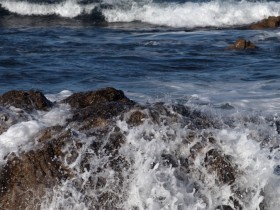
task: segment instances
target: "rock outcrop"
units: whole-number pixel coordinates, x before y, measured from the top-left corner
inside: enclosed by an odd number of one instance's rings
[[[243,39],[239,39],[237,40],[236,40],[234,44],[228,47],[227,50],[241,50],[252,49],[256,49],[256,46],[250,41]]]
[[[276,28],[280,26],[280,16],[269,16],[269,17],[258,22],[250,25],[248,28],[250,29],[257,30],[271,28]]]
[[[27,111],[36,110],[46,110],[52,106],[52,102],[51,102],[41,93],[42,92],[30,90],[32,91],[20,91],[12,90],[0,96],[0,105],[5,107],[8,106],[13,106]]]
[[[8,154],[5,158],[5,164],[0,167],[0,209],[41,209],[43,200],[47,203],[60,196],[60,199],[71,200],[74,191],[79,193],[79,202],[91,209],[123,209],[123,204],[127,196],[128,182],[126,181],[134,172],[135,168],[134,164],[136,160],[122,151],[127,151],[132,153],[137,152],[136,143],[128,143],[129,129],[134,129],[140,135],[138,140],[143,144],[155,141],[160,141],[164,144],[171,142],[174,148],[164,151],[160,154],[154,154],[154,161],[150,166],[152,171],[161,166],[164,170],[174,169],[174,176],[181,182],[188,183],[192,180],[201,179],[193,182],[194,195],[208,204],[207,198],[203,194],[207,182],[206,178],[207,174],[211,175],[217,187],[230,186],[232,190],[232,194],[228,201],[224,201],[218,204],[216,209],[242,209],[242,196],[238,195],[239,187],[236,181],[240,175],[238,167],[234,162],[234,158],[222,151],[220,143],[207,129],[222,127],[217,120],[209,115],[182,105],[166,105],[162,103],[150,104],[141,106],[126,97],[122,91],[111,88],[106,88],[100,90],[74,94],[59,103],[67,103],[71,106],[73,114],[64,125],[43,128],[34,138],[34,147],[29,150]],[[50,102],[42,93],[33,91],[11,91],[0,96],[0,103],[4,110],[11,106],[22,109],[26,113],[36,110],[47,110],[56,105]],[[23,117],[4,126],[4,131],[15,122],[29,120]],[[62,200],[56,209],[65,209]],[[182,138],[180,145],[174,146],[178,139]],[[3,117],[4,120],[13,117],[8,115]],[[63,190],[59,192],[59,186],[63,186]],[[186,130],[178,132],[177,128]],[[121,123],[125,128],[121,129]],[[161,197],[156,199],[165,200]]]

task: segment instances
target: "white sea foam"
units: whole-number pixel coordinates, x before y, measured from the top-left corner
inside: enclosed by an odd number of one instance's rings
[[[5,132],[1,135],[0,136],[0,164],[2,164],[4,160],[4,156],[11,152],[13,152],[17,153],[19,149],[18,147],[21,145],[26,145],[42,127],[41,126],[37,121],[33,120],[30,121],[18,123],[12,126]]]
[[[72,18],[82,14],[83,13],[89,13],[95,6],[94,4],[88,5],[85,7],[79,4],[75,1],[69,0],[66,1],[58,4],[42,4],[30,3],[26,1],[2,1],[0,2],[2,6],[3,7],[13,13],[19,14],[22,15],[58,15],[62,17],[67,17]]]
[[[116,2],[114,1],[105,0],[101,2],[113,6],[102,10],[106,20],[109,22],[126,22],[139,21],[157,25],[176,27],[186,27],[190,28],[197,27],[223,27],[237,25],[248,24],[262,19],[268,16],[280,15],[280,2],[267,2],[263,1],[259,2],[237,1],[219,1],[215,0],[207,2],[197,3],[193,2],[181,3],[153,3],[153,1],[142,1],[138,2],[130,0],[125,0]],[[29,3],[25,1],[12,1],[2,0],[0,2],[3,7],[12,12],[22,15],[50,15],[54,14],[59,16],[72,18],[85,13],[90,13],[98,4],[79,4],[78,0],[67,0],[61,3],[53,4],[43,4]]]
[[[36,143],[34,137],[38,134],[41,129],[48,127],[59,125],[63,126],[66,122],[72,115],[71,110],[69,105],[65,104],[61,104],[55,107],[49,111],[38,111],[29,115],[26,113],[24,118],[20,120],[20,118],[16,120],[11,118],[17,116],[16,112],[21,111],[11,107],[10,110],[11,113],[15,112],[14,116],[10,114],[8,121],[13,119],[15,124],[14,124],[8,128],[9,129],[0,135],[0,165],[4,163],[4,157],[8,154],[12,152],[16,153],[19,151],[23,151],[31,149]],[[60,99],[65,97],[71,93],[67,91],[64,91],[56,95],[52,95],[54,99]],[[15,122],[18,120],[19,122]]]
[[[220,201],[226,201],[234,194],[228,185],[218,186],[215,182],[215,175],[204,171],[202,163],[204,158],[203,152],[196,155],[198,156],[194,163],[194,170],[192,170],[192,177],[186,178],[182,181],[185,172],[181,172],[181,180],[177,178],[179,172],[172,168],[165,168],[160,160],[162,154],[173,154],[177,156],[189,157],[191,145],[186,145],[182,144],[182,138],[189,131],[171,126],[160,126],[145,124],[135,129],[128,128],[126,123],[120,121],[118,126],[123,129],[127,136],[128,142],[121,148],[121,152],[135,161],[134,170],[129,187],[129,196],[125,205],[128,210],[136,206],[140,209],[186,209],[190,210],[199,209],[214,209]],[[261,150],[258,142],[248,137],[251,131],[243,128],[234,129],[214,130],[210,131],[220,143],[220,149],[234,158],[234,162],[238,165],[242,174],[237,178],[236,185],[239,189],[247,192],[243,202],[247,209],[257,209],[262,200],[262,189],[270,190],[274,182],[280,181],[273,174],[273,168],[277,162],[269,159],[269,151],[266,149]],[[269,192],[271,197],[268,203],[269,209],[276,210],[277,197],[279,197],[279,188],[276,186],[275,193]],[[196,182],[204,185],[202,195],[198,196],[195,192],[194,185]],[[144,140],[143,133],[150,133],[154,138],[150,141]],[[175,140],[167,141],[161,140],[170,135],[176,134]],[[271,129],[271,134],[276,132]],[[199,138],[195,141],[202,141]]]
[[[122,202],[118,205],[121,209],[158,210],[164,209],[169,210],[177,209],[192,210],[216,209],[217,205],[233,205],[230,198],[235,196],[244,207],[249,210],[257,210],[265,195],[266,206],[271,210],[278,210],[280,192],[279,177],[273,173],[274,169],[279,163],[280,155],[278,150],[270,152],[270,146],[279,146],[279,138],[276,130],[260,117],[259,122],[246,122],[242,121],[242,117],[237,113],[234,117],[236,127],[219,129],[214,128],[195,130],[196,136],[193,141],[188,143],[183,141],[190,131],[187,126],[183,127],[178,121],[181,116],[174,121],[174,116],[170,117],[163,115],[161,123],[153,123],[151,119],[145,119],[140,126],[132,127],[123,120],[117,120],[117,126],[126,137],[126,141],[119,150],[119,154],[126,158],[131,164],[128,169],[124,169],[121,173],[124,178],[122,187],[118,189],[119,180],[116,172],[109,168],[106,163],[111,156],[106,154],[102,149],[98,151],[98,156],[92,150],[90,142],[98,139],[80,134],[76,137],[86,143],[83,147],[77,150],[79,154],[76,160],[69,165],[76,175],[72,180],[68,180],[49,194],[43,202],[42,209],[59,209],[64,206],[70,209],[86,209],[90,208],[84,200],[91,201],[101,194],[109,192],[121,196]],[[208,172],[204,164],[206,151],[214,148],[231,157],[232,164],[238,166],[234,185],[222,184],[217,184],[217,174]],[[216,145],[207,144],[203,150],[195,152],[195,156],[192,161],[191,149],[196,143],[201,142],[205,133],[211,134],[217,141]],[[105,177],[106,185],[100,189],[96,187],[86,188],[96,182],[97,177]],[[163,158],[166,154],[172,156],[179,167],[168,166]],[[80,167],[86,154],[92,158],[87,160],[90,165],[89,170],[84,170]],[[259,144],[265,138],[261,135],[267,135],[270,141],[263,149]],[[181,166],[183,159],[188,159],[190,170]],[[109,139],[103,136],[101,143],[105,146]],[[79,188],[72,183],[82,183]],[[129,117],[129,113],[123,117]],[[99,166],[102,170],[98,171]],[[145,114],[149,114],[144,110]],[[72,196],[64,196],[69,194]]]
[[[123,22],[140,21],[158,25],[174,27],[205,27],[209,26],[220,27],[238,25],[246,24],[257,21],[265,17],[280,14],[280,3],[270,2],[251,2],[243,1],[239,2],[233,1],[226,2],[218,1],[210,1],[212,2],[198,3],[189,2],[184,4],[159,4],[153,3],[145,5],[142,7],[133,6],[129,11],[125,11],[120,8],[113,10],[105,10],[104,13],[108,22]]]

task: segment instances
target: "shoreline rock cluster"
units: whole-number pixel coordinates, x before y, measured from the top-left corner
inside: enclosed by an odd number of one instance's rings
[[[270,29],[274,29],[279,27],[280,25],[280,16],[269,16],[269,17],[262,20],[258,22],[250,24],[250,25],[241,28],[244,29],[255,30]],[[257,49],[257,47],[251,41],[241,38],[237,40],[236,40],[234,44],[226,48],[228,50],[238,50]]]
[[[158,103],[151,105],[140,105],[126,97],[122,91],[111,88],[106,88],[95,91],[76,93],[58,103],[67,103],[71,106],[73,115],[64,126],[45,127],[34,138],[34,148],[16,153],[10,153],[5,158],[5,164],[0,167],[0,209],[40,209],[43,200],[51,201],[55,190],[62,185],[70,185],[80,193],[81,202],[93,209],[120,209],[127,195],[127,184],[126,180],[133,171],[134,160],[120,152],[120,148],[127,142],[127,133],[121,130],[117,123],[120,120],[126,123],[128,128],[132,129],[147,123],[160,126],[187,126],[188,130],[183,138],[182,145],[191,154],[187,157],[178,153],[164,153],[159,156],[158,162],[151,165],[151,169],[160,163],[163,167],[174,168],[176,177],[182,181],[189,181],[201,176],[200,182],[194,183],[195,194],[207,203],[207,199],[202,195],[205,172],[216,176],[215,181],[217,186],[230,185],[232,193],[228,201],[217,206],[216,209],[244,209],[244,197],[253,192],[244,189],[235,182],[241,174],[232,157],[221,150],[219,143],[211,133],[205,131],[210,128],[220,128],[219,122],[203,113],[181,105],[166,105],[162,103]],[[10,91],[0,96],[1,113],[11,107],[20,109],[22,113],[31,113],[38,110],[47,111],[58,105],[54,102],[50,102],[40,91]],[[176,135],[171,133],[165,135],[156,141],[175,141]],[[144,133],[142,138],[148,142],[155,138],[152,133]],[[203,157],[201,165],[204,170],[198,170],[195,163]],[[69,199],[73,196],[70,192],[63,192],[63,198]],[[0,126],[4,133],[8,127],[3,122]],[[82,173],[88,174],[88,180],[78,176]],[[114,175],[110,179],[104,175],[113,171]],[[265,199],[260,205],[260,209],[265,210]],[[2,121],[8,121],[12,115],[7,115]],[[92,191],[96,192],[95,196],[90,196]],[[22,117],[17,121],[29,119]]]

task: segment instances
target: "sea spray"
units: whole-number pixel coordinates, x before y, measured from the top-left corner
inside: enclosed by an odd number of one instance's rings
[[[111,88],[107,88],[94,92],[78,93],[66,98],[58,94],[58,104],[46,111],[26,112],[33,120],[16,123],[0,136],[2,140],[9,134],[14,140],[17,135],[13,134],[15,127],[22,142],[14,141],[12,150],[1,151],[3,163],[8,162],[1,171],[0,181],[2,188],[1,205],[6,208],[23,201],[20,205],[27,207],[37,206],[43,209],[204,209],[241,209],[277,209],[279,193],[279,176],[278,171],[280,154],[279,149],[279,136],[277,130],[277,118],[265,115],[261,116],[246,111],[246,115],[236,112],[212,108],[204,109],[174,103],[136,104],[124,96],[122,92]],[[12,200],[6,188],[12,186],[11,190],[20,190],[20,186],[28,186],[31,193],[25,195],[27,199]],[[124,108],[112,109],[111,105]],[[36,173],[32,173],[34,166]],[[36,157],[37,161],[31,162]],[[71,105],[71,109],[65,102]]]

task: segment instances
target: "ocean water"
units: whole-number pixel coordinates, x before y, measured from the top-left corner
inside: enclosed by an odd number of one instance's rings
[[[209,113],[222,124],[229,115],[233,120],[236,128],[213,128],[208,131],[214,133],[216,138],[221,140],[220,149],[233,157],[244,173],[238,184],[254,191],[243,202],[243,209],[260,209],[259,205],[263,200],[263,192],[269,210],[276,210],[280,208],[280,177],[277,171],[280,155],[278,150],[274,150],[272,155],[269,149],[279,147],[280,138],[274,120],[278,119],[280,112],[280,73],[279,69],[280,49],[280,28],[259,30],[247,30],[242,27],[268,17],[280,15],[280,1],[249,0],[206,0],[189,1],[185,0],[44,0],[0,0],[0,93],[15,89],[36,89],[44,92],[51,101],[58,101],[75,92],[91,90],[110,86],[123,90],[128,97],[141,104],[164,102],[168,104],[183,104]],[[141,128],[130,129],[121,119],[117,124],[127,136],[128,142],[123,145],[121,153],[136,160],[132,177],[127,183],[128,189],[127,195],[122,204],[124,209],[213,209],[232,194],[228,185],[218,186],[211,182],[212,175],[205,174],[203,194],[207,201],[193,193],[191,186],[177,179],[173,168],[166,169],[159,164],[149,171],[150,164],[166,150],[176,153],[182,142],[181,136],[188,132],[179,125],[162,126],[145,124]],[[62,105],[46,113],[35,113],[30,120],[17,123],[0,136],[0,163],[4,162],[3,157],[10,152],[32,147],[31,138],[43,128],[59,124],[63,125],[72,113],[68,105]],[[82,202],[80,192],[76,192],[76,197],[63,199],[62,193],[72,187],[66,182],[53,196],[50,200],[42,201],[42,209],[61,209],[64,205],[69,209],[91,209]],[[239,37],[252,41],[258,48],[254,50],[227,50]],[[173,142],[161,142],[157,139],[172,132],[178,134]],[[156,138],[148,143],[139,137],[148,129]],[[243,116],[252,116],[258,119],[257,123],[244,124]],[[260,148],[260,140],[265,135],[269,140],[268,147]],[[158,202],[159,197],[165,199]],[[197,162],[197,169],[201,169]],[[199,133],[206,132],[200,129]]]

